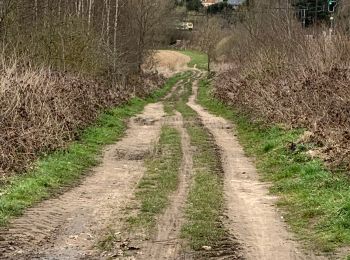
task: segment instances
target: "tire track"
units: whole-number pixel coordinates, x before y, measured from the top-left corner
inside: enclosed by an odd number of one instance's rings
[[[228,228],[237,238],[244,248],[244,257],[247,259],[258,260],[303,259],[326,259],[321,256],[316,256],[309,252],[305,253],[293,239],[281,217],[274,206],[276,198],[268,194],[268,185],[259,181],[258,174],[254,165],[245,155],[243,150],[232,131],[233,126],[224,119],[220,117],[213,116],[195,102],[198,89],[198,80],[194,84],[194,92],[187,104],[198,113],[204,125],[213,135],[220,149],[223,160],[223,166],[225,174],[224,188],[229,220]]]
[[[184,209],[190,186],[193,163],[192,156],[192,149],[189,136],[184,126],[182,115],[177,112],[175,116],[171,117],[168,123],[176,128],[181,133],[181,143],[183,155],[181,167],[179,173],[179,186],[176,192],[170,197],[170,205],[166,210],[159,218],[157,222],[157,230],[153,240],[148,242],[145,248],[137,259],[145,259],[143,260],[156,259],[172,260],[175,259],[184,259],[184,256],[181,256],[183,248],[183,244],[180,238],[180,234],[181,228],[184,222]]]
[[[148,154],[160,135],[161,121],[164,114],[162,103],[146,105],[144,112],[139,116],[131,120],[125,137],[120,141],[106,149],[100,166],[96,167],[88,177],[78,186],[55,198],[47,200],[26,211],[24,215],[12,221],[8,228],[0,230],[0,247],[1,259],[85,259],[95,253],[94,245],[98,242],[99,236],[109,223],[110,219],[114,219],[119,212],[132,196],[137,183],[145,171],[142,159]]]

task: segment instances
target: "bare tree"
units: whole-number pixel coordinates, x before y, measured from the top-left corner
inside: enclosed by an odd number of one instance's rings
[[[98,66],[101,74],[109,74],[114,77],[127,73],[140,73],[145,58],[159,43],[167,24],[174,4],[172,0],[58,0],[54,1],[46,0],[0,0],[0,26],[3,43],[8,46],[14,46],[22,53],[26,53],[35,61],[42,62],[59,69],[79,71]]]
[[[208,64],[207,69],[209,72],[211,68],[210,66],[213,59],[214,59],[216,47],[220,40],[224,37],[223,32],[221,28],[220,18],[216,17],[207,17],[202,23],[199,27],[194,37],[196,42],[196,43],[201,51],[207,54],[208,58]]]

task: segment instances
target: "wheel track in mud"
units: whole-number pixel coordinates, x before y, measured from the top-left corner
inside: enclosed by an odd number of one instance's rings
[[[156,226],[150,240],[141,241],[132,234],[123,234],[130,240],[138,245],[139,251],[134,254],[131,253],[133,259],[148,260],[153,259],[172,260],[177,259],[186,260],[193,259],[190,253],[184,251],[185,243],[180,237],[181,229],[185,221],[184,215],[186,203],[191,184],[193,162],[191,141],[184,124],[184,120],[180,112],[175,111],[174,115],[167,117],[164,123],[166,125],[174,128],[180,133],[181,139],[182,156],[181,165],[178,175],[179,181],[177,190],[169,197],[169,205],[161,215],[157,217]],[[179,98],[184,90],[184,85],[190,83],[190,77],[186,80],[181,80],[178,84],[177,83],[163,100],[167,102],[175,98]],[[120,259],[130,259],[129,256],[121,256]]]
[[[239,245],[233,236],[225,231],[225,241],[218,241],[219,247],[215,247],[208,251],[192,252],[186,248],[186,242],[179,238],[182,226],[185,222],[184,216],[187,198],[192,184],[193,166],[193,154],[191,144],[191,138],[187,132],[184,120],[181,114],[176,111],[176,115],[168,118],[167,124],[176,128],[180,131],[182,138],[182,147],[183,153],[182,166],[179,175],[180,181],[178,189],[170,198],[170,205],[163,214],[159,217],[157,222],[156,233],[151,240],[144,244],[139,254],[135,255],[135,259],[145,260],[148,259],[180,260],[201,259],[241,259],[239,252]],[[194,80],[199,80],[202,76],[201,72],[195,70],[191,78],[174,88],[168,98],[174,95],[179,99],[184,90],[184,85]],[[198,124],[203,127],[199,122],[185,122]],[[217,148],[213,142],[213,148],[217,152]]]

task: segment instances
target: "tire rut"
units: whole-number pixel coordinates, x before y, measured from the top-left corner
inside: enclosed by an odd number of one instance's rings
[[[1,259],[60,259],[85,259],[96,253],[94,247],[98,240],[99,236],[108,225],[111,219],[115,219],[124,205],[129,201],[133,194],[137,184],[145,171],[143,159],[150,151],[159,137],[161,128],[161,121],[164,115],[162,103],[147,105],[141,115],[130,120],[126,136],[115,144],[107,147],[103,156],[101,165],[95,168],[90,175],[85,178],[80,185],[55,198],[47,200],[26,211],[24,215],[12,221],[7,228],[0,230],[0,247]]]
[[[171,96],[175,93],[179,86],[183,84],[183,80],[181,80],[175,84],[169,92],[163,99],[163,100],[167,100],[171,98]]]
[[[101,165],[95,168],[90,175],[85,178],[80,185],[55,198],[49,199],[26,211],[24,215],[12,221],[6,229],[0,229],[0,259],[45,259],[49,260],[80,259],[104,259],[94,247],[111,224],[118,230],[123,230],[123,222],[118,220],[124,216],[122,211],[134,197],[137,186],[145,171],[143,160],[150,152],[159,138],[164,114],[163,103],[147,105],[141,115],[130,120],[126,136],[118,142],[105,150]],[[259,181],[259,177],[254,165],[245,155],[234,134],[234,126],[221,117],[213,116],[196,103],[198,81],[202,74],[196,70],[192,77],[194,81],[193,88],[194,92],[187,104],[196,111],[203,125],[213,136],[220,151],[224,173],[224,189],[228,220],[227,228],[243,248],[244,258],[249,260],[312,259],[327,259],[302,250],[288,230],[275,206],[276,198],[268,194],[268,185]],[[171,196],[169,205],[163,214],[158,217],[154,235],[150,241],[142,242],[140,251],[129,259],[151,260],[192,259],[192,255],[185,253],[185,246],[180,237],[180,231],[185,221],[184,210],[191,183],[193,168],[193,154],[190,137],[187,132],[182,115],[177,112],[175,116],[169,117],[166,123],[178,129],[181,135],[181,143],[183,155],[179,176],[179,185],[177,191]],[[170,98],[180,85],[186,83],[182,81],[174,86],[166,98]],[[223,256],[218,259],[232,259],[232,256]],[[232,243],[227,242],[230,248]]]
[[[177,112],[175,116],[171,117],[168,124],[176,128],[181,133],[181,143],[183,155],[181,167],[179,173],[179,185],[177,190],[170,198],[170,205],[160,217],[158,218],[156,232],[154,238],[150,241],[148,241],[144,248],[136,259],[142,259],[146,260],[153,259],[171,260],[176,259],[191,259],[187,256],[183,255],[183,244],[180,235],[181,228],[184,222],[184,209],[190,186],[193,163],[192,156],[192,149],[190,141],[190,137],[184,127],[183,119],[181,114]]]
[[[268,191],[268,185],[260,181],[255,167],[251,160],[245,156],[243,149],[234,134],[233,130],[233,126],[224,119],[210,114],[206,110],[196,103],[198,87],[198,79],[193,85],[194,92],[188,104],[191,108],[197,112],[204,125],[213,135],[217,144],[220,148],[223,161],[224,175],[224,188],[227,210],[227,214],[229,221],[228,227],[230,231],[239,241],[243,248],[244,258],[249,260],[258,259],[262,260],[299,259],[327,259],[322,256],[316,256],[310,252],[305,252],[293,238],[282,219],[280,214],[275,207],[276,197],[271,196]]]

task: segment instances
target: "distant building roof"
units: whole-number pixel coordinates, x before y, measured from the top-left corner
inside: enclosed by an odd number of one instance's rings
[[[222,0],[202,0],[202,5],[206,7],[211,5],[224,1]]]
[[[228,0],[228,3],[232,5],[237,5],[241,4],[246,0]]]
[[[221,2],[223,2],[223,0],[201,0],[203,6],[207,7],[208,6]],[[228,0],[228,3],[232,5],[238,5],[244,2],[246,0]]]

